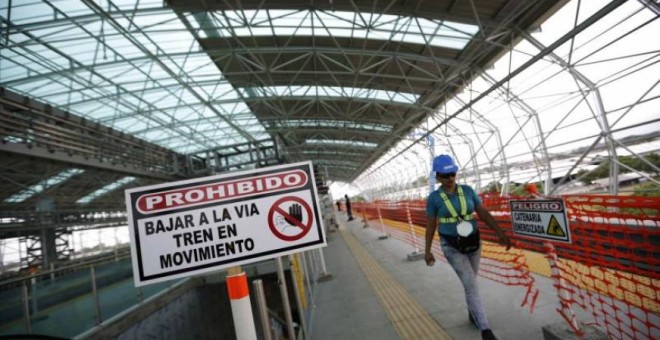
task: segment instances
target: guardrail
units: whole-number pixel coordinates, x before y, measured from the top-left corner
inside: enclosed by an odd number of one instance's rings
[[[25,276],[21,276],[0,282],[0,295],[3,303],[0,307],[0,334],[17,333],[32,333],[36,330],[33,326],[35,322],[50,317],[49,309],[59,304],[72,299],[87,295],[93,306],[91,317],[87,322],[81,320],[81,326],[93,322],[99,323],[102,319],[102,310],[98,291],[103,288],[132,277],[132,271],[129,259],[130,255],[127,248],[121,252],[116,252],[52,270],[46,270]],[[79,317],[83,319],[90,317],[89,310],[72,312],[71,317],[75,319],[76,313],[83,313]],[[143,300],[142,293],[136,291],[136,301]]]

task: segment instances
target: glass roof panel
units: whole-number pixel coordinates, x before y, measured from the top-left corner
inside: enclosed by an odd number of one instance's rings
[[[125,10],[131,10],[137,7],[144,9],[147,8],[162,8],[163,4],[162,0],[140,0],[137,6],[135,0],[112,0],[112,4],[118,8]],[[108,0],[102,0],[101,2],[102,6],[106,6],[107,8],[106,1]]]
[[[409,104],[415,103],[420,96],[416,94],[364,88],[341,87],[321,86],[273,86],[271,87],[263,87],[241,88],[237,89],[246,97],[318,97],[336,97],[345,98],[349,97],[367,99],[377,99],[392,102],[397,102]]]
[[[350,121],[340,120],[305,119],[290,119],[286,120],[280,120],[271,123],[281,128],[295,128],[304,127],[321,128],[362,129],[372,131],[388,132],[392,130],[392,125],[362,123]]]
[[[313,10],[294,11],[276,10],[244,10],[240,11],[224,11],[220,13],[214,13],[212,21],[199,25],[205,29],[215,26],[217,35],[230,38],[234,36],[244,37],[264,35],[289,36],[348,37],[358,37],[367,39],[397,41],[405,43],[424,44],[461,50],[472,38],[479,31],[477,26],[437,20],[430,20],[407,16],[385,15],[374,15],[370,13],[362,13],[335,11],[329,12]],[[195,19],[189,21],[194,22],[199,16],[189,15]]]
[[[146,46],[150,47],[152,53],[157,54],[159,49],[162,51],[166,51],[169,53],[185,53],[192,50],[196,50],[199,48],[197,42],[194,40],[190,40],[189,33],[187,32],[176,33],[166,32],[160,32],[156,33],[150,33],[148,39],[145,37],[137,36]]]
[[[297,151],[296,153],[308,155],[318,155],[333,156],[331,155],[346,157],[346,156],[353,157],[362,157],[365,155],[362,153],[352,152],[341,151],[341,152],[329,150],[323,150],[317,149],[319,150],[305,150]]]
[[[53,14],[52,10],[42,4],[40,0],[27,0],[12,6],[12,21],[16,24],[25,24],[42,21],[44,17]],[[7,3],[3,1],[3,5],[0,5],[1,9],[6,10]]]
[[[77,0],[61,0],[53,2],[54,7],[57,7],[61,11],[69,15],[75,16],[82,15],[88,15],[93,13],[89,8]]]
[[[237,113],[254,117],[251,112],[206,53],[200,50],[195,38],[171,9],[165,8],[160,0],[102,2],[97,5],[108,13],[110,20],[95,15],[87,5],[78,1],[64,0],[52,2],[54,9],[43,1],[22,1],[12,3],[12,21],[15,29],[10,32],[8,47],[0,50],[0,85],[25,95],[38,97],[48,103],[81,116],[97,121],[126,132],[150,130],[141,137],[177,151],[176,146],[181,145],[187,150],[191,148],[211,148],[225,143],[216,140],[214,129],[232,129],[225,123],[204,124],[210,128],[198,135],[190,132],[193,127],[178,126],[188,121],[203,119],[221,120]],[[264,134],[266,130],[253,118],[244,132]],[[227,130],[223,135],[232,135],[233,142],[246,142],[245,134]],[[29,39],[29,35],[37,37],[39,42],[19,45]],[[20,34],[16,25],[33,24],[20,29]],[[8,9],[4,2],[0,7],[3,13]],[[161,130],[154,130],[154,126],[161,126]],[[130,118],[118,119],[127,114]],[[192,107],[175,109],[186,105]]]
[[[361,164],[361,162],[356,161],[344,160],[340,160],[332,159],[334,160],[320,159],[314,159],[313,162],[316,165],[340,166],[343,167],[358,168]]]
[[[201,96],[207,100],[211,100],[215,98],[222,100],[227,100],[236,99],[240,98],[238,94],[229,83],[223,83],[221,82],[214,85],[192,86],[192,88],[197,94]]]
[[[342,140],[320,139],[308,139],[304,141],[307,144],[318,145],[347,146],[369,148],[376,148],[379,144],[373,143],[360,141]]]
[[[118,188],[135,180],[135,177],[128,176],[107,185],[83,197],[76,201],[76,203],[81,204],[86,204],[108,193],[117,189]]]
[[[68,169],[46,179],[42,180],[35,184],[11,196],[4,200],[4,203],[19,203],[24,201],[33,196],[42,192],[63,182],[76,175],[83,173],[85,171],[80,169],[72,168],[73,169]]]
[[[244,114],[252,111],[249,108],[243,101],[237,102],[239,101],[231,103],[225,104],[218,105],[220,104],[214,104],[213,107],[217,109],[219,112],[224,113],[233,114],[242,113]]]

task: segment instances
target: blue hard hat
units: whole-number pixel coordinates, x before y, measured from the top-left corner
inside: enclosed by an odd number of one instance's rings
[[[434,158],[432,168],[434,172],[443,174],[448,173],[457,172],[459,168],[454,161],[451,156],[444,154],[438,156]]]

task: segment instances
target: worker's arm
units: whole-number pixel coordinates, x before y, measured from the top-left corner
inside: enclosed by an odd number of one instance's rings
[[[488,210],[481,204],[480,204],[475,207],[475,210],[481,220],[485,222],[490,228],[494,230],[498,237],[501,243],[502,243],[506,246],[506,250],[509,250],[511,247],[511,243],[510,239],[499,226],[498,224]]]
[[[431,251],[432,242],[437,228],[437,216],[428,216],[427,221],[425,239],[425,260],[427,265],[431,266],[435,263],[435,259]]]

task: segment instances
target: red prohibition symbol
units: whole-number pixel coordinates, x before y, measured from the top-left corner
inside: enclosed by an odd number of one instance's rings
[[[271,232],[277,237],[285,241],[294,241],[300,239],[306,235],[311,229],[313,217],[311,208],[308,203],[299,197],[291,196],[279,198],[271,207],[268,214],[268,222]],[[291,230],[292,227],[295,232],[288,235],[283,233],[284,229]],[[303,223],[305,215],[307,216],[306,223]],[[288,210],[282,207],[288,205]],[[282,216],[276,216],[276,213]]]

